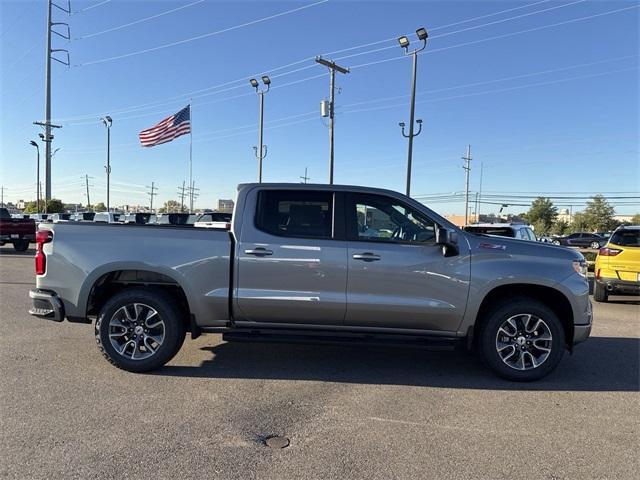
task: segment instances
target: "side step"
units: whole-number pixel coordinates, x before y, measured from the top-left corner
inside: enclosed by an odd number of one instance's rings
[[[229,342],[251,342],[274,343],[307,344],[323,344],[336,345],[343,344],[382,345],[412,346],[432,350],[453,350],[460,347],[464,348],[464,340],[455,337],[417,336],[411,336],[399,334],[384,334],[348,332],[336,334],[336,332],[318,331],[308,332],[275,330],[239,330],[225,331],[222,335],[223,340]]]

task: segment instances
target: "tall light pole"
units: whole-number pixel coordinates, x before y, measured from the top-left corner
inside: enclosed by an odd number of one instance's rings
[[[31,140],[29,144],[33,146],[36,148],[37,152],[37,173],[36,177],[37,177],[36,191],[37,195],[36,194],[37,200],[37,213],[40,213],[40,163],[39,146],[36,141]]]
[[[322,116],[327,116],[326,114],[328,113],[329,122],[330,161],[329,170],[329,184],[333,184],[334,160],[334,123],[335,105],[334,101],[335,89],[335,72],[337,71],[343,74],[349,73],[349,69],[338,65],[333,61],[329,61],[319,56],[314,60],[320,64],[328,67],[330,72],[330,97],[329,101],[328,112],[325,111],[324,102],[321,104]]]
[[[408,139],[408,153],[407,168],[406,191],[406,195],[410,196],[412,162],[413,144],[413,138],[421,133],[422,125],[422,120],[414,121],[415,113],[415,100],[416,88],[417,66],[417,54],[425,48],[428,35],[427,30],[423,27],[416,30],[417,38],[422,42],[421,46],[409,51],[410,42],[408,36],[402,36],[397,39],[400,45],[405,51],[405,55],[412,55],[412,72],[411,99],[409,128],[409,132],[407,136],[404,129],[405,125],[403,122],[399,123],[402,130],[402,135]],[[417,133],[414,133],[414,123],[418,123],[419,129]]]
[[[258,146],[254,147],[255,155],[259,162],[259,166],[258,179],[259,183],[262,183],[262,174],[263,160],[267,154],[267,146],[263,144],[263,126],[264,104],[264,95],[269,91],[271,82],[270,78],[266,75],[261,77],[261,79],[266,88],[259,88],[259,83],[255,78],[250,79],[250,85],[254,88],[259,97],[259,131]]]
[[[112,123],[112,119],[110,116],[106,116],[101,119],[107,130],[107,164],[105,167],[107,180],[106,183],[106,202],[107,212],[110,212],[110,175],[111,171],[110,162],[110,130]]]

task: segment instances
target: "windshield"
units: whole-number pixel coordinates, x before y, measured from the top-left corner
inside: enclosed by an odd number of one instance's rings
[[[612,235],[610,239],[610,243],[621,246],[640,247],[640,229],[635,229],[633,230],[621,230],[617,231]]]

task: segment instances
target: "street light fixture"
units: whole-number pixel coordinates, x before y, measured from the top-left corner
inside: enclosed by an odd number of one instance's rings
[[[39,146],[36,141],[31,140],[29,144],[33,146],[36,148],[37,152],[37,176],[36,174],[37,179],[36,188],[37,208],[37,212],[39,215],[40,211],[40,163]]]
[[[112,125],[112,119],[110,116],[106,116],[101,119],[107,130],[107,164],[105,167],[107,179],[106,194],[107,208],[107,212],[110,212],[110,175],[111,171],[110,162],[110,129]]]
[[[267,146],[263,144],[263,125],[264,103],[264,94],[268,92],[270,88],[271,80],[267,75],[263,75],[261,79],[266,88],[259,88],[259,82],[254,78],[250,79],[250,84],[256,91],[259,96],[259,131],[258,146],[254,148],[255,155],[259,162],[259,166],[258,179],[259,183],[262,183],[262,168],[263,160],[266,156],[267,152]]]
[[[397,39],[399,44],[405,51],[405,55],[412,55],[412,75],[409,133],[405,135],[404,123],[399,124],[402,129],[402,135],[408,139],[408,153],[407,168],[406,191],[406,195],[410,196],[412,158],[413,148],[413,138],[419,135],[422,129],[422,120],[415,120],[415,101],[416,87],[417,65],[417,54],[426,48],[426,41],[428,37],[428,31],[423,27],[416,29],[417,37],[423,44],[409,52],[410,42],[408,36],[401,36]],[[419,127],[418,132],[414,134],[414,125],[416,122]]]

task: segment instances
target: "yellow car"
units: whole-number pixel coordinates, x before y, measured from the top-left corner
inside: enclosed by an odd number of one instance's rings
[[[640,226],[624,226],[618,228],[611,236],[607,244],[599,250],[595,264],[595,275],[594,300],[598,302],[607,302],[609,295],[621,294],[640,295]]]

